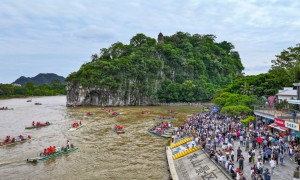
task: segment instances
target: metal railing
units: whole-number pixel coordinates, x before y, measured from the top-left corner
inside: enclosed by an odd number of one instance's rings
[[[270,116],[275,117],[288,121],[293,122],[300,123],[300,111],[293,109],[286,109],[276,110],[276,108],[271,106],[254,106],[254,112],[256,112],[264,114]],[[295,112],[295,117],[292,116],[292,113]]]

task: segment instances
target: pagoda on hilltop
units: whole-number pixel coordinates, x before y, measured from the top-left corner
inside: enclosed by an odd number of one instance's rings
[[[164,42],[164,37],[162,33],[160,32],[157,39],[157,43],[161,43]]]

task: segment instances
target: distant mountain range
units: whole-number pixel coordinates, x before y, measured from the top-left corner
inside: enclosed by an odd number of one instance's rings
[[[31,78],[30,77],[26,77],[22,76],[13,82],[12,84],[17,84],[24,85],[29,82],[32,82],[37,85],[47,84],[51,84],[53,81],[58,80],[62,83],[64,84],[65,82],[65,78],[56,74],[52,73],[41,73],[36,76]]]

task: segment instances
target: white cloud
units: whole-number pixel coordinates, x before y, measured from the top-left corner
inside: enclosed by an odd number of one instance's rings
[[[237,51],[239,51],[244,65],[246,74],[253,74],[266,72],[271,64],[271,60],[284,49],[290,46],[294,46],[299,42],[300,30],[300,1],[288,0],[283,1],[269,0],[264,1],[258,0],[241,1],[237,0],[218,0],[214,1],[198,0],[190,0],[184,1],[168,0],[160,1],[134,0],[128,1],[106,0],[95,1],[91,0],[82,1],[76,0],[46,0],[42,1],[24,0],[17,1],[3,0],[0,7],[0,77],[12,72],[2,65],[3,57],[10,57],[9,64],[13,66],[20,60],[11,54],[27,55],[39,55],[41,62],[48,63],[49,58],[42,58],[49,55],[58,59],[72,57],[78,53],[83,60],[88,60],[91,54],[98,52],[101,48],[106,47],[118,41],[128,43],[131,37],[138,33],[142,33],[155,38],[160,31],[167,36],[179,31],[202,34],[216,34],[218,42],[225,40],[233,43]],[[74,71],[78,69],[78,64],[70,62],[70,67],[74,67]],[[21,61],[30,62],[29,57],[25,56]],[[42,72],[48,70],[41,67],[37,69]],[[61,70],[63,75],[69,73]],[[0,82],[6,80],[0,79]]]

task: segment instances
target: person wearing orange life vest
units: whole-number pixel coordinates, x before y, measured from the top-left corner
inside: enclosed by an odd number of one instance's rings
[[[50,155],[50,150],[49,146],[46,150],[46,154],[49,155]]]

